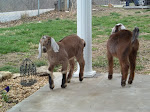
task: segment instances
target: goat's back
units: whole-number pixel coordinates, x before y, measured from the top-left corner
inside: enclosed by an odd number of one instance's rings
[[[82,52],[83,52],[83,47],[84,49],[85,44],[84,40],[79,37],[76,35],[70,35],[63,38],[63,39],[58,42],[58,44],[62,45],[65,50],[67,53],[68,54],[68,58],[71,58],[78,55]]]
[[[126,52],[131,50],[131,46],[130,48],[131,44],[132,36],[132,32],[128,30],[122,30],[120,31],[115,33],[109,36],[111,37],[109,38],[107,44],[107,48],[108,52],[117,57],[123,55],[127,55]]]

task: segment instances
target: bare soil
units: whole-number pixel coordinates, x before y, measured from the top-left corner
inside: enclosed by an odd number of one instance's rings
[[[9,109],[13,106],[32,94],[36,91],[41,87],[45,85],[48,81],[47,77],[38,77],[40,76],[34,78],[38,81],[33,86],[29,87],[24,87],[20,85],[20,77],[13,79],[6,80],[1,83],[0,84],[0,90],[4,89],[5,87],[9,85],[12,86],[12,87],[8,95],[12,101],[11,103],[7,103],[0,99],[0,111],[3,112],[4,112]],[[0,23],[0,28],[9,27],[19,25],[25,22],[41,21],[46,20],[59,18],[62,19],[76,19],[76,11],[70,12],[58,12],[52,11],[43,14],[38,17],[30,17],[23,19],[18,20],[5,23]],[[144,67],[140,70],[137,70],[136,72],[137,74],[150,75],[150,41],[145,40],[141,38],[142,39],[139,39],[140,44],[140,48],[138,54],[138,59],[137,57],[138,62],[137,65],[141,65]],[[5,65],[9,63],[19,67],[24,57],[28,56],[31,60],[36,61],[37,59],[38,51],[30,51],[32,52],[27,54],[25,53],[11,53],[3,55],[1,53],[0,58],[0,67]],[[112,12],[115,12],[122,13],[125,15],[134,15],[136,11],[140,11],[143,9],[131,10],[126,10],[122,8],[108,8],[104,7],[94,6],[93,9],[93,16],[104,16],[108,15]],[[93,59],[95,59],[99,56],[102,56],[106,58],[106,41],[99,43],[97,42],[98,40],[93,39],[93,47],[97,48],[97,49],[93,51]],[[98,72],[107,72],[107,67],[93,67],[95,68],[92,68]],[[118,72],[119,74],[120,70],[119,65],[116,67],[114,67],[114,72]],[[139,15],[144,14],[146,15],[150,13],[148,12],[144,13],[139,13],[141,14]],[[36,47],[38,48],[38,44]],[[45,58],[44,56],[43,60]]]

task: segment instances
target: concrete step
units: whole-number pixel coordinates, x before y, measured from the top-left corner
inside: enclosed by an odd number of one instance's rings
[[[119,74],[114,74],[114,76],[112,80],[108,80],[107,78],[107,74],[103,73],[99,74],[92,78],[84,78],[83,82],[79,82],[79,78],[74,78],[72,79],[70,85],[69,83],[65,89],[60,88],[62,78],[61,73],[57,73],[57,75],[56,76],[54,72],[55,78],[55,86],[54,90],[50,90],[48,84],[43,87],[32,95],[13,107],[7,112],[149,112],[150,110],[150,76],[148,75],[135,75],[135,80],[134,80],[132,85],[127,84],[125,87],[121,87],[121,75]]]

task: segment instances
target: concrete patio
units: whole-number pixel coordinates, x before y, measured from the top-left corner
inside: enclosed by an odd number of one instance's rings
[[[80,83],[77,78],[73,78],[71,83],[69,84],[65,90],[60,87],[61,83],[61,74],[59,73],[55,73],[55,86],[54,90],[50,90],[48,86],[48,84],[43,87],[35,93],[10,109],[8,112],[150,112],[150,76],[148,75],[136,75],[134,81],[132,85],[126,85],[126,87],[122,88],[120,84],[121,80],[121,75],[119,74],[114,74],[114,78],[112,80],[108,80],[107,78],[107,74],[103,73],[104,74],[98,74],[93,78],[86,78]]]

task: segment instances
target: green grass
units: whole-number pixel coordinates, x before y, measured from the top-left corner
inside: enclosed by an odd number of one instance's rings
[[[40,39],[42,35],[49,35],[56,39],[56,41],[57,41],[63,38],[64,36],[69,35],[75,33],[76,33],[76,23],[75,21],[67,20],[62,20],[56,19],[58,20],[51,20],[45,21],[41,23],[32,23],[28,24],[26,23],[19,26],[12,27],[8,28],[1,28],[0,31],[0,53],[4,54],[14,52],[27,52],[31,49],[30,47],[30,43],[34,44],[38,44],[39,40]]]
[[[147,9],[142,12],[149,12],[150,10],[150,9]]]
[[[55,72],[59,72],[57,71],[63,67],[60,65],[56,65],[58,66],[55,66],[53,71]]]
[[[92,51],[95,51],[99,49],[95,47],[92,47]]]
[[[145,68],[143,67],[145,66],[140,65],[136,65],[136,70],[139,71]]]
[[[0,71],[8,71],[14,73],[19,73],[19,68],[13,67],[15,66],[5,65],[7,66],[0,67]]]
[[[92,63],[93,67],[107,67],[108,66],[108,62],[107,57],[101,56],[97,57],[95,60],[94,59]],[[117,58],[114,58],[113,63],[114,63],[114,67],[119,67],[119,65],[120,67],[119,62]]]
[[[109,36],[111,32],[111,28],[113,28],[115,24],[120,23],[124,24],[126,27],[128,29],[132,31],[133,30],[135,26],[139,27],[140,31],[140,34],[143,33],[150,33],[150,31],[148,27],[149,27],[148,22],[149,24],[149,15],[130,15],[122,17],[122,15],[115,12],[111,12],[109,16],[105,16],[99,17],[93,16],[92,24],[93,26],[92,33],[92,37],[95,38],[100,38],[97,35],[103,35],[109,37]],[[140,35],[140,38],[144,38],[146,40],[150,40],[150,38],[149,34],[147,35],[142,36]],[[141,11],[138,11],[134,13],[138,13]],[[102,39],[104,38],[101,36],[101,40]]]
[[[63,20],[59,18],[58,18],[54,20],[41,21],[41,23],[35,22],[29,23],[25,23],[21,25],[7,28],[0,28],[0,54],[4,54],[16,52],[26,52],[25,58],[29,57],[35,54],[33,53],[30,52],[37,50],[37,48],[40,38],[44,35],[48,35],[52,37],[57,41],[68,35],[77,33],[77,22],[72,20]],[[128,30],[133,30],[135,26],[139,27],[140,31],[140,38],[142,38],[146,40],[150,40],[149,19],[150,15],[141,15],[137,14],[142,12],[140,11],[135,11],[135,14],[133,15],[124,16],[122,12],[122,14],[116,12],[112,12],[107,16],[103,16],[99,17],[95,16],[92,17],[92,34],[93,42],[101,43],[106,42],[111,32],[111,28],[113,28],[115,24],[120,23],[124,24]],[[107,67],[108,65],[107,58],[102,56],[97,57],[99,58],[94,59],[93,64],[94,67]],[[9,71],[14,73],[19,71],[20,70],[16,68],[16,64],[15,63],[7,62],[6,65],[0,68],[0,71]],[[37,67],[42,66],[48,64],[44,61],[37,61],[35,63]],[[114,67],[119,67],[119,63],[117,59],[114,58]],[[138,66],[137,65],[136,70],[142,70],[143,66]],[[143,10],[145,13],[150,11],[148,8],[147,10]],[[93,47],[92,50],[95,51],[99,48],[97,48]],[[59,69],[59,66],[55,68],[55,70]]]
[[[111,12],[110,15],[110,16],[114,16],[116,18],[122,15],[120,14],[115,12]]]
[[[35,64],[37,67],[46,66],[47,64],[47,62],[42,60],[38,60],[40,61],[36,61]]]
[[[5,54],[15,52],[27,52],[31,50],[29,49],[36,49],[36,47],[34,48],[31,47],[31,43],[33,45],[37,45],[42,35],[49,35],[56,39],[56,41],[60,40],[61,39],[67,35],[74,34],[76,34],[77,30],[77,23],[76,21],[68,20],[62,20],[58,18],[54,20],[43,21],[40,23],[35,22],[31,23],[25,23],[21,25],[13,27],[7,28],[0,28],[0,52],[1,54]],[[92,37],[95,38],[101,38],[102,40],[106,40],[103,38],[109,37],[111,30],[111,29],[115,24],[120,23],[124,24],[128,29],[133,30],[135,26],[138,26],[140,29],[140,33],[150,33],[150,31],[147,27],[147,23],[149,23],[149,16],[139,15],[141,16],[132,16],[132,15],[124,17],[123,18],[121,14],[115,12],[111,12],[109,16],[105,16],[99,17],[93,16],[92,21],[92,27],[93,25],[92,33]],[[146,39],[146,40],[150,40],[149,35],[146,35],[142,37]],[[104,35],[105,37],[100,37],[96,35]],[[139,11],[138,11],[134,13],[139,13]],[[150,10],[145,10],[148,11]]]
[[[141,13],[141,11],[137,11],[134,13]]]
[[[92,66],[95,67],[106,67],[108,64],[106,57],[100,56],[98,57],[97,58],[97,59],[92,62]]]
[[[150,40],[150,33],[149,35],[146,35],[140,36],[146,40]]]

